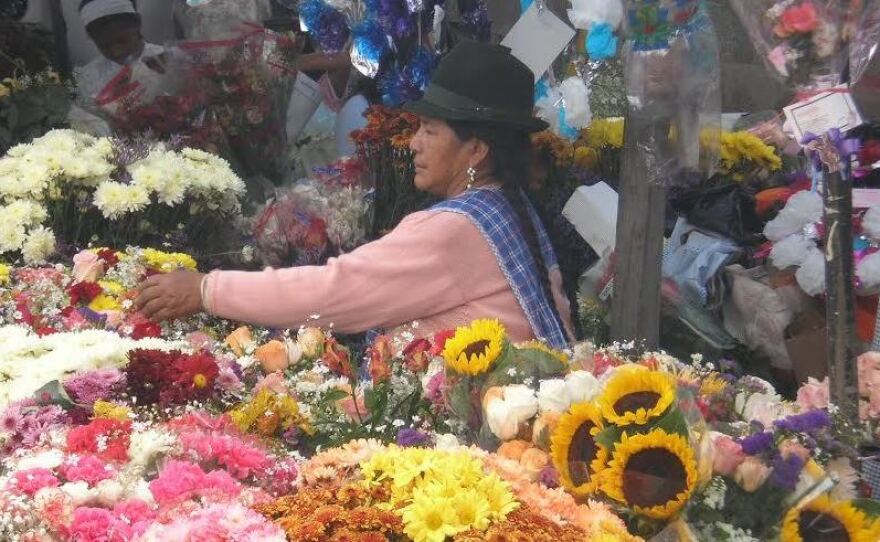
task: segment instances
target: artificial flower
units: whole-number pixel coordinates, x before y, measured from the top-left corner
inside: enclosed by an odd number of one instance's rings
[[[597,23],[590,26],[586,43],[587,52],[591,60],[596,61],[605,60],[614,56],[617,48],[617,38],[614,34],[614,30],[612,26],[606,23]]]

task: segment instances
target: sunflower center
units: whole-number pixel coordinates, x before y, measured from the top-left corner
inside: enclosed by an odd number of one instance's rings
[[[652,391],[640,391],[627,394],[623,396],[615,402],[614,409],[620,416],[628,412],[636,412],[640,409],[650,410],[656,406],[660,398],[660,394]]]
[[[805,511],[800,514],[799,523],[799,532],[804,542],[849,542],[850,538],[844,525],[838,520],[828,515],[813,511]]]
[[[568,461],[569,475],[573,484],[578,486],[590,482],[590,465],[597,455],[597,446],[590,432],[594,425],[590,422],[586,422],[581,424],[575,432],[569,446]]]
[[[623,492],[627,503],[645,508],[662,505],[674,500],[679,493],[687,489],[687,474],[684,466],[678,456],[668,450],[661,448],[648,448],[632,455],[625,466],[623,474]]]
[[[486,350],[490,343],[488,340],[481,340],[470,344],[465,348],[463,352],[465,355],[467,360],[470,360],[473,355],[480,355],[485,354]]]

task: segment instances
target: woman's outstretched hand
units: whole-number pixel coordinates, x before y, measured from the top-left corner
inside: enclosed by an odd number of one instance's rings
[[[139,293],[135,301],[135,308],[152,321],[159,322],[190,316],[203,310],[201,294],[201,285],[204,274],[195,272],[178,270],[167,274],[150,276],[138,286]]]

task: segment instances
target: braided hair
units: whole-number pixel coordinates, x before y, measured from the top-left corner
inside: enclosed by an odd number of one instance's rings
[[[524,234],[527,246],[536,265],[538,278],[543,292],[561,329],[565,329],[552,292],[547,262],[545,262],[539,241],[538,232],[529,212],[525,194],[528,184],[531,161],[531,140],[527,132],[473,122],[448,120],[448,124],[460,142],[475,139],[482,141],[489,147],[489,156],[493,175],[501,184],[504,195],[517,215]]]

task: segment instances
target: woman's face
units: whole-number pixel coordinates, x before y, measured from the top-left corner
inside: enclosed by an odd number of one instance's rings
[[[409,145],[414,154],[415,176],[415,186],[420,190],[442,197],[449,197],[462,190],[467,184],[467,170],[475,161],[476,146],[473,141],[467,142],[461,141],[445,121],[422,117],[420,127]]]

